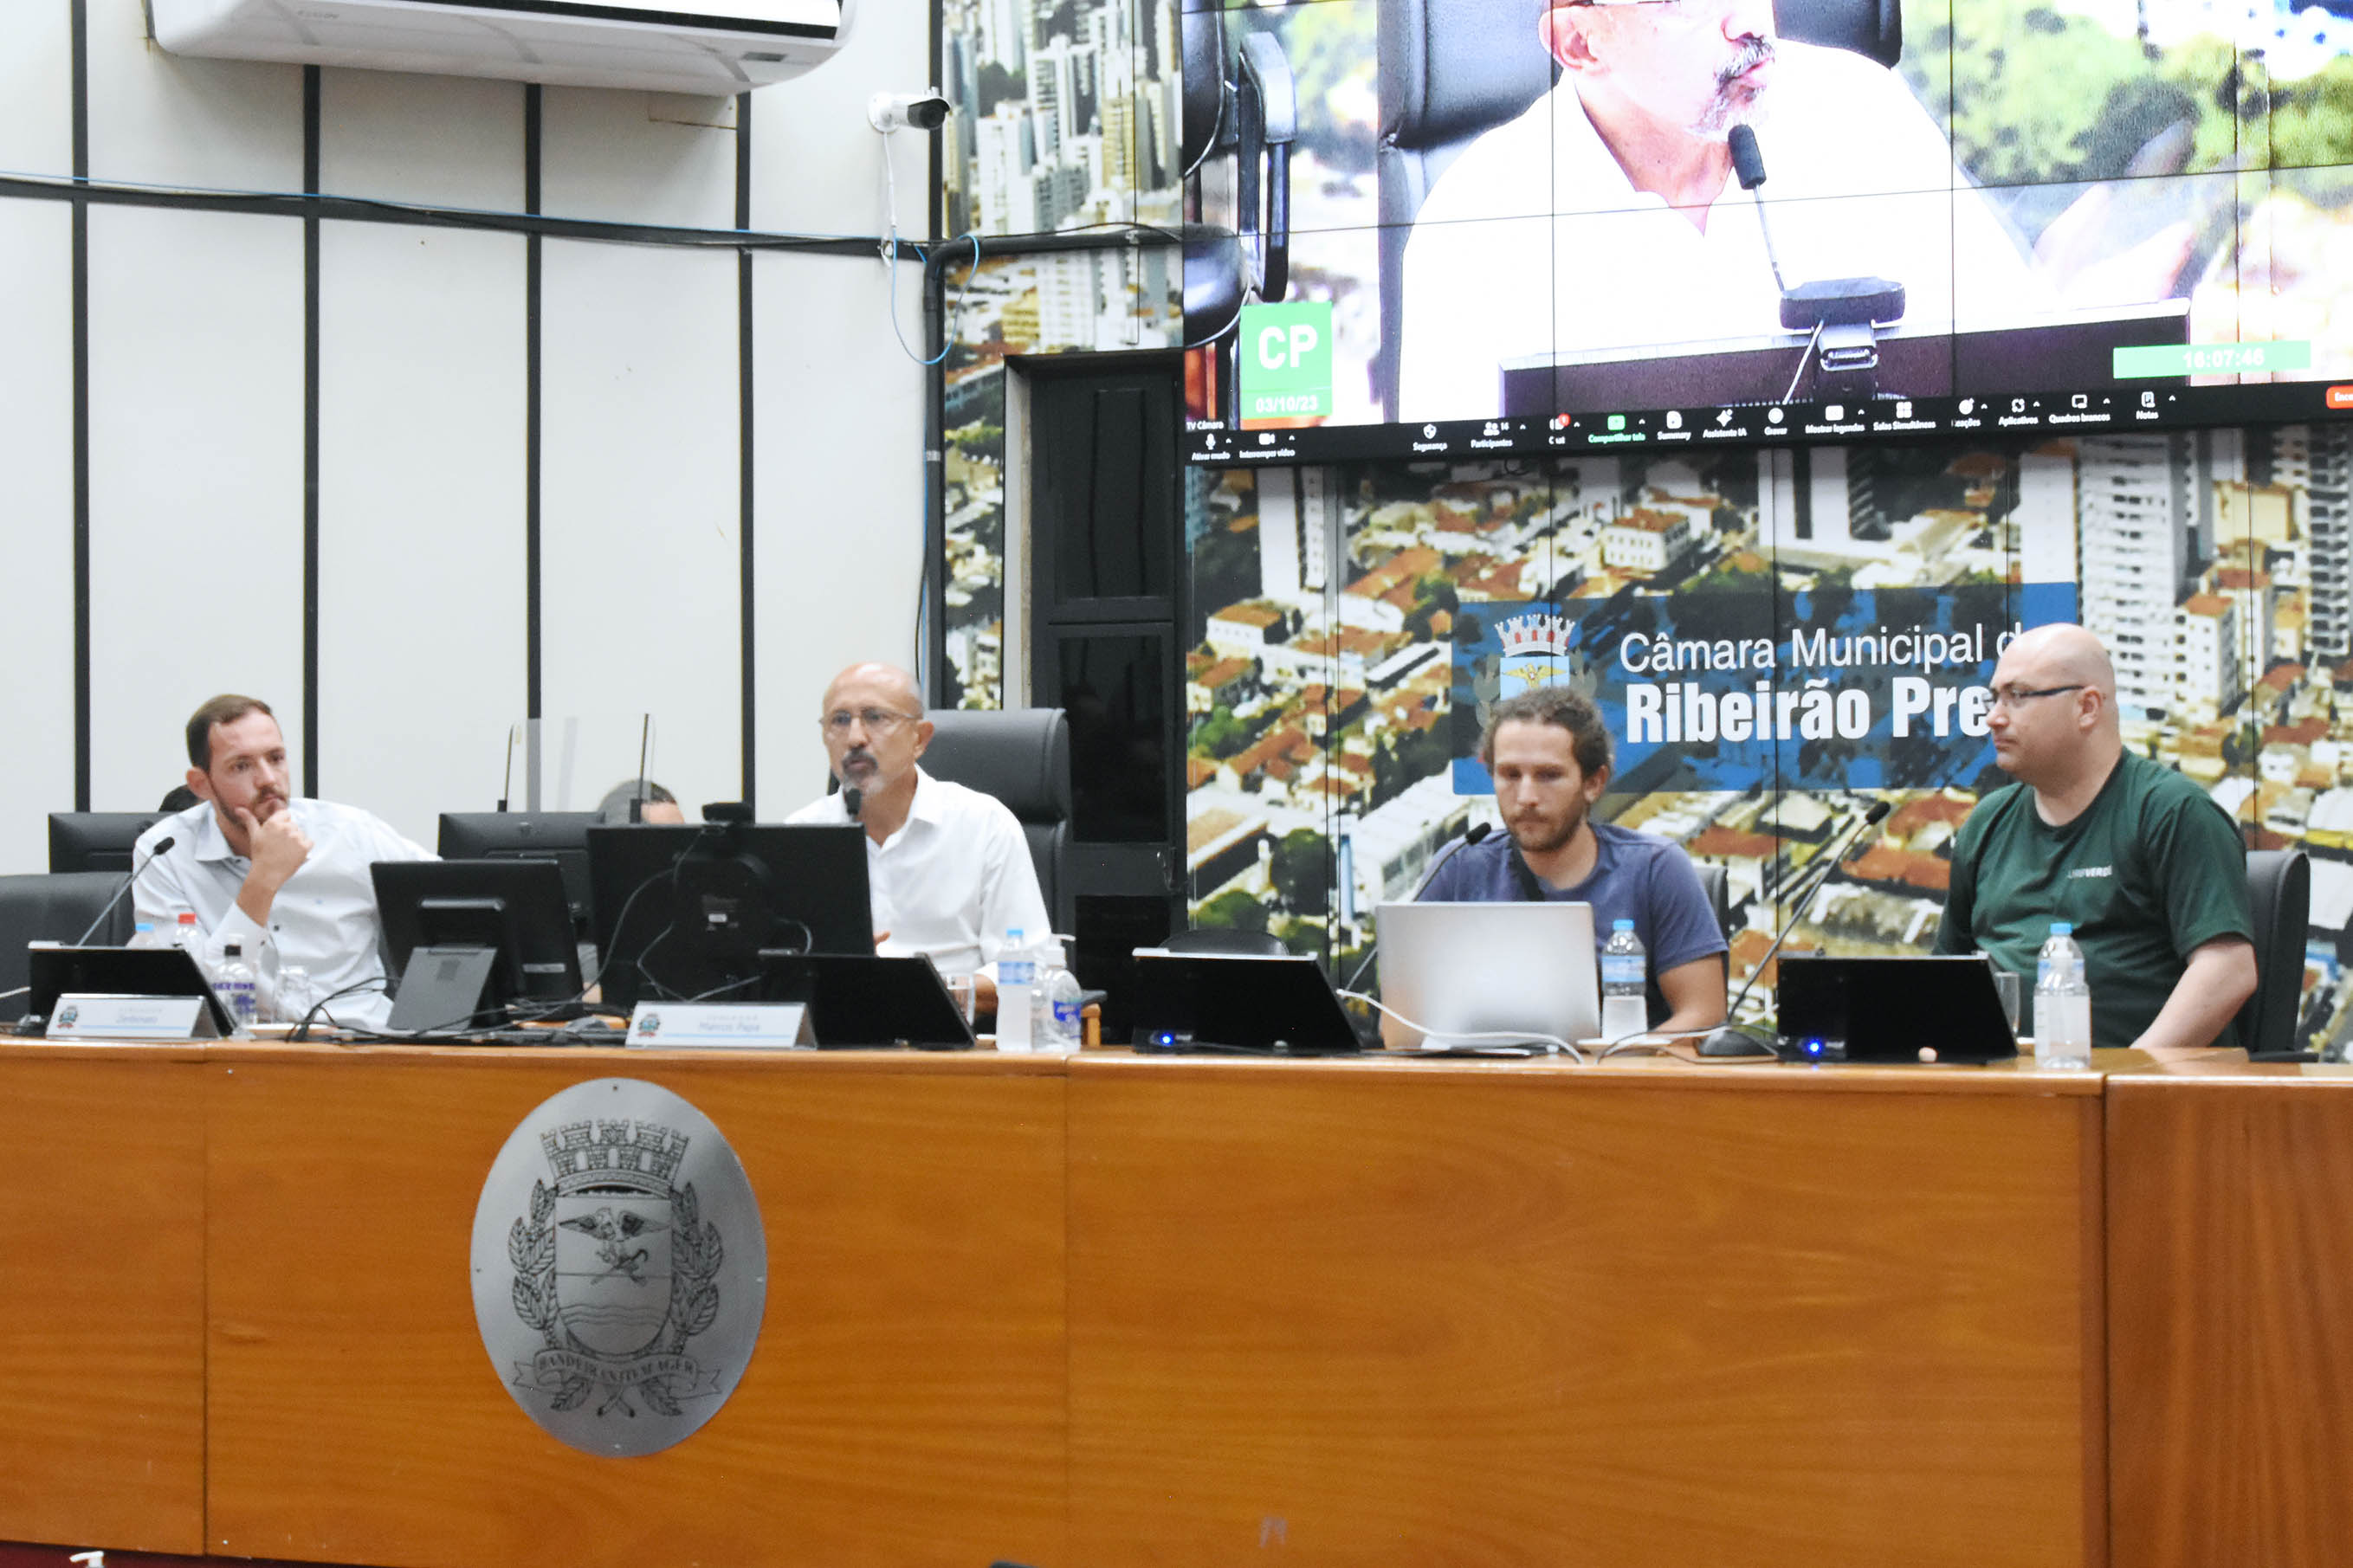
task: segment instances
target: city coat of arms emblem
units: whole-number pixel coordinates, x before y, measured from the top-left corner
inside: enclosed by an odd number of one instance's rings
[[[590,1452],[627,1456],[658,1451],[693,1433],[725,1402],[751,1353],[765,1301],[765,1242],[749,1183],[720,1131],[690,1103],[655,1084],[606,1079],[571,1088],[541,1105],[511,1137],[487,1181],[474,1226],[474,1295],[485,1345],[518,1405],[554,1436]]]

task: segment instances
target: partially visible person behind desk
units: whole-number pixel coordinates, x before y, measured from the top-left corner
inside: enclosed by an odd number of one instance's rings
[[[912,674],[891,665],[866,663],[841,671],[827,689],[819,721],[833,773],[842,789],[790,815],[789,823],[860,823],[866,830],[872,919],[880,952],[889,955],[927,954],[944,974],[977,973],[983,1005],[993,1007],[994,978],[983,966],[994,964],[1011,929],[1035,942],[1052,930],[1024,833],[1013,813],[994,797],[924,773],[918,763],[934,733]]]
[[[631,804],[639,806],[635,821],[639,824],[682,826],[687,819],[673,793],[658,783],[630,778],[607,792],[596,808],[600,826],[625,826],[632,823]]]
[[[194,911],[202,939],[196,956],[208,971],[217,968],[227,944],[238,943],[265,1005],[273,1000],[276,978],[285,967],[302,967],[322,999],[355,985],[366,988],[334,1000],[327,1011],[340,1023],[380,1028],[390,1014],[379,952],[380,924],[370,868],[375,862],[436,858],[373,815],[358,808],[294,797],[286,744],[270,708],[258,699],[232,694],[214,698],[196,710],[186,726],[187,784],[200,803],[154,824],[137,842],[134,898],[137,918],[166,930],[183,910]],[[147,863],[153,846],[169,837],[173,847]]]
[[[1420,901],[1578,901],[1592,906],[1597,939],[1606,939],[1617,919],[1631,919],[1651,968],[1649,1014],[1654,1029],[1673,1034],[1710,1029],[1725,1019],[1726,942],[1693,865],[1681,848],[1667,839],[1594,820],[1590,814],[1611,777],[1611,746],[1607,726],[1588,698],[1564,688],[1542,688],[1496,702],[1491,712],[1479,752],[1493,780],[1497,807],[1506,830],[1454,852],[1420,893]]]
[[[2001,967],[2031,978],[2052,921],[2068,921],[2084,955],[2095,1047],[2137,1047],[2155,1052],[2235,1044],[2231,1020],[2258,984],[2242,844],[2228,814],[2189,779],[2123,749],[2113,666],[2098,638],[2078,625],[2054,625],[2025,632],[2000,657],[1989,721],[1998,765],[2019,781],[1985,796],[1971,812],[1954,842],[1948,898],[1934,947],[1940,953],[1986,952]]]

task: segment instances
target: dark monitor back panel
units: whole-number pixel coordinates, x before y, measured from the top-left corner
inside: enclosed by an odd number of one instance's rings
[[[1132,1037],[1140,1048],[1166,1050],[1228,1050],[1250,1053],[1315,1055],[1355,1053],[1363,1046],[1320,963],[1303,955],[1265,956],[1142,953],[1136,955],[1137,980]]]
[[[585,935],[593,929],[592,887],[587,851],[586,830],[603,820],[596,812],[492,812],[489,813],[443,813],[439,817],[438,852],[444,859],[538,859],[553,861],[560,869],[577,934]]]
[[[132,868],[133,847],[138,837],[165,815],[158,812],[136,813],[52,813],[48,818],[49,868],[50,872],[100,871],[128,872]]]
[[[752,998],[765,952],[871,954],[873,936],[865,834],[855,825],[765,825],[708,823],[699,826],[598,826],[588,832],[596,947],[602,956],[601,984],[604,1002],[626,1011],[641,999]]]
[[[557,868],[535,859],[379,862],[371,868],[392,974],[402,973],[417,946],[452,941],[478,942],[509,950],[515,967],[506,978],[505,988],[520,997],[554,1003],[578,995],[585,987],[570,914]],[[462,910],[447,918],[437,911],[448,906],[498,904],[497,920],[468,919]]]
[[[924,957],[886,957],[871,954],[781,955],[763,954],[760,994],[766,1000],[807,1004],[817,1045],[826,1048],[907,1047],[937,1049],[968,1049],[975,1044],[973,1034],[934,965]]]
[[[1836,1042],[1839,1054],[1849,1061],[1978,1063],[2014,1057],[2017,1045],[2003,1011],[1990,965],[1978,956],[1891,955],[1868,957],[1788,955],[1780,962],[1777,990],[1778,1029],[1788,1052],[1804,1058],[1807,1040]]]

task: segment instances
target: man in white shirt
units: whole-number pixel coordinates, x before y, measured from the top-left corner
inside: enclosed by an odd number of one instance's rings
[[[228,944],[238,944],[264,1005],[273,1003],[278,978],[289,966],[305,969],[319,999],[358,986],[326,1009],[338,1023],[379,1029],[390,1015],[379,951],[380,925],[370,868],[375,862],[436,858],[369,812],[294,796],[286,744],[269,705],[250,697],[224,694],[201,706],[187,723],[188,784],[201,804],[156,823],[137,842],[136,917],[169,930],[184,910],[194,911],[202,939],[195,955],[208,972],[216,972]],[[168,837],[174,847],[147,864],[152,847]]]
[[[1418,216],[1405,258],[1399,413],[1409,421],[1497,415],[1502,363],[1604,348],[1752,339],[1781,331],[1778,292],[1755,204],[1735,181],[1725,136],[1735,123],[1754,125],[1766,171],[1771,236],[1788,282],[1880,276],[1905,286],[1907,324],[1997,326],[2031,321],[2059,302],[1954,157],[1937,124],[1894,74],[1862,56],[1777,38],[1771,0],[1567,0],[1546,11],[1539,28],[1561,71],[1557,85],[1520,117],[1479,139],[1441,175]]]
[[[895,666],[871,663],[853,666],[839,674],[826,692],[820,722],[833,773],[843,788],[790,815],[791,823],[860,823],[866,829],[871,909],[879,952],[894,955],[927,953],[944,974],[980,972],[998,957],[1009,930],[1033,942],[1052,931],[1023,830],[1012,812],[993,797],[924,773],[917,763],[933,735],[914,677]],[[979,982],[984,1004],[993,1005],[993,982],[984,972]]]

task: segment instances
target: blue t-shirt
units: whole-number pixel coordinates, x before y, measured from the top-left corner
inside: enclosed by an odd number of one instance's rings
[[[1452,854],[1421,894],[1419,902],[1520,901],[1534,899],[1588,903],[1593,908],[1597,944],[1606,942],[1616,920],[1630,919],[1648,959],[1650,1018],[1655,1024],[1670,1012],[1655,979],[1659,973],[1729,949],[1693,865],[1679,846],[1662,838],[1597,821],[1589,823],[1597,841],[1596,867],[1583,882],[1567,889],[1551,889],[1525,866],[1508,832],[1499,831]]]

